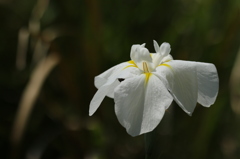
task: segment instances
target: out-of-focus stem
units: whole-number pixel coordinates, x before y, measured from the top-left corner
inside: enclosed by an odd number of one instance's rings
[[[145,159],[156,159],[160,157],[155,153],[154,147],[155,149],[156,147],[156,139],[157,133],[156,129],[151,132],[147,133],[144,135],[145,145]]]

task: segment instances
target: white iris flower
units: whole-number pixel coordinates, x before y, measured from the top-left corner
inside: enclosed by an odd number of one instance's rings
[[[178,60],[174,60],[170,54],[171,49],[169,43],[163,43],[160,47],[155,40],[154,42],[154,46],[156,53],[149,53],[148,49],[145,48],[145,44],[141,45],[133,45],[131,49],[131,61],[121,63],[111,68],[98,76],[95,77],[95,85],[98,89],[90,104],[89,116],[90,116],[97,110],[105,96],[114,98],[115,106],[115,112],[119,121],[131,136],[135,136],[152,131],[160,122],[166,110],[171,104],[173,100],[188,114],[191,115],[196,106],[197,102],[206,107],[208,107],[215,102],[218,92],[219,81],[217,71],[214,65],[209,63],[193,62]]]

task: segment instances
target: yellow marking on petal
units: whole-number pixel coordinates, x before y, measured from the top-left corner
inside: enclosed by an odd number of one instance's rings
[[[171,68],[169,69],[173,68],[169,65],[164,63],[157,66],[165,66]]]
[[[125,67],[124,66],[123,70],[130,67],[137,67],[133,65],[129,65]]]
[[[137,66],[133,60],[127,62],[131,64],[132,65],[129,65],[123,68],[123,70],[130,67],[137,67]]]
[[[146,75],[145,80],[145,86],[146,86],[148,82],[150,77],[152,74],[153,73],[148,73],[150,72],[146,73],[143,73]]]
[[[128,61],[128,63],[132,64],[136,66],[137,66],[133,60],[129,60],[131,61]]]

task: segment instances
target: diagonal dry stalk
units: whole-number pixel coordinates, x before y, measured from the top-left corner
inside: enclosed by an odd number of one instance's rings
[[[240,97],[239,99],[240,95],[240,49],[239,49],[232,71],[230,79],[230,85],[231,101],[231,105],[233,112],[234,112],[239,115],[240,113]]]
[[[56,53],[50,53],[46,58],[41,60],[36,67],[32,74],[30,78],[30,80],[25,89],[22,96],[19,106],[16,116],[16,118],[13,126],[11,139],[12,143],[14,146],[18,146],[19,144],[25,129],[28,119],[30,115],[35,102],[41,88],[45,80],[53,68],[58,64],[60,59],[58,54]]]

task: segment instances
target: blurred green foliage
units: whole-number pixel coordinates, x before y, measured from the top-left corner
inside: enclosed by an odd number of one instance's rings
[[[21,28],[29,28],[29,23],[33,18],[33,11],[37,4],[37,0],[30,1],[0,0],[0,99],[1,103],[0,112],[0,158],[55,159],[106,159],[110,158],[119,159],[143,159],[145,155],[143,135],[138,137],[130,137],[118,122],[114,112],[114,103],[112,99],[105,98],[99,109],[92,117],[88,116],[89,103],[96,90],[93,85],[94,77],[109,68],[121,62],[129,60],[130,49],[133,44],[147,43],[147,47],[152,52],[154,51],[152,43],[153,39],[161,43],[166,41],[171,44],[173,58],[178,59],[214,63],[218,70],[220,82],[220,90],[216,103],[210,108],[205,108],[198,105],[191,118],[175,104],[167,112],[157,129],[158,137],[155,151],[161,152],[160,158],[171,159],[184,159],[188,158],[199,159],[238,159],[240,155],[240,119],[239,114],[233,111],[230,102],[229,82],[231,73],[240,44],[240,0],[210,0],[129,0],[118,1],[106,0],[52,0],[45,6],[43,14],[38,20],[40,27],[39,34],[30,33],[30,38],[27,43],[26,62],[26,67],[21,70],[17,69],[16,62],[19,42],[18,37]],[[50,45],[46,56],[52,52],[57,53],[61,59],[60,63],[50,72],[38,95],[19,146],[15,147],[11,142],[11,132],[23,93],[39,61],[33,61],[36,39],[40,39],[45,43]],[[52,39],[52,33],[57,37]]]

